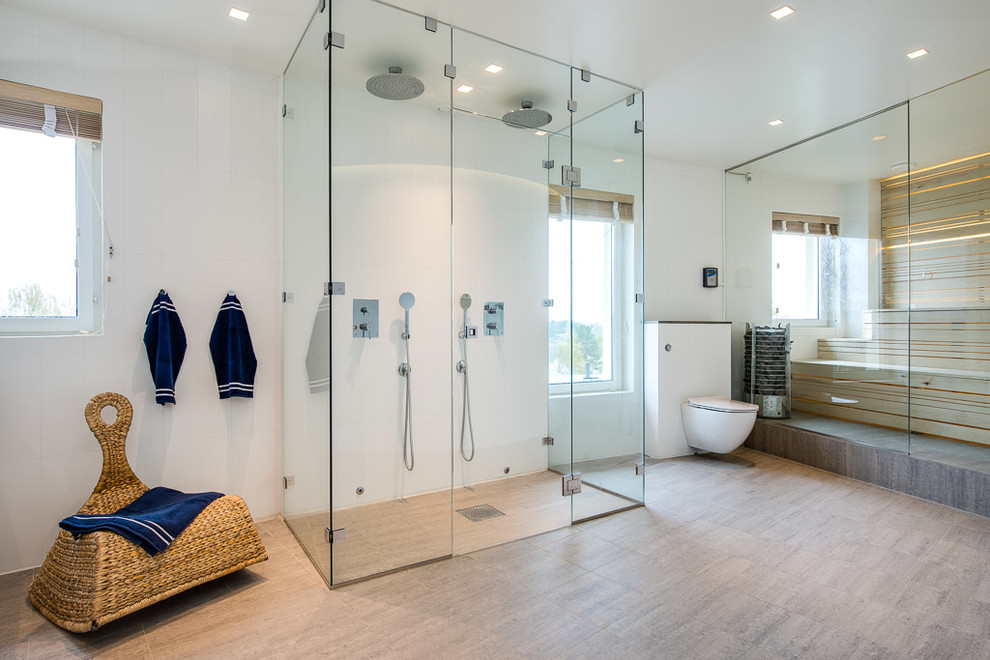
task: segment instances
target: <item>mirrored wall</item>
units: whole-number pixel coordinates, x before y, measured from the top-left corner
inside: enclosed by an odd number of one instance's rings
[[[315,16],[285,75],[285,421],[285,519],[329,583],[339,584],[517,539],[643,503],[642,314],[643,208],[642,92],[621,83],[372,0],[336,0]]]
[[[990,472],[990,348],[990,152],[990,73],[982,73],[726,172],[726,259],[727,317],[734,323],[734,397],[744,397],[745,326],[791,326],[790,415],[781,423],[962,467]]]

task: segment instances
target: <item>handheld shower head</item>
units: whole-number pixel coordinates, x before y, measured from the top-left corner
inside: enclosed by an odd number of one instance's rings
[[[399,297],[399,303],[404,309],[404,331],[402,334],[402,339],[407,340],[410,338],[409,329],[409,311],[415,303],[415,296],[409,291],[402,293]]]
[[[461,296],[460,301],[460,307],[465,311],[471,307],[472,301],[471,296],[465,293]]]

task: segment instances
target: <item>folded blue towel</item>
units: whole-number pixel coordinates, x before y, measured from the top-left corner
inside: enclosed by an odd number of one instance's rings
[[[186,494],[170,488],[156,487],[147,491],[130,504],[111,514],[78,514],[67,517],[59,523],[60,527],[76,536],[80,534],[100,530],[112,531],[135,543],[152,555],[163,552],[174,539],[211,503],[223,494],[215,492]]]

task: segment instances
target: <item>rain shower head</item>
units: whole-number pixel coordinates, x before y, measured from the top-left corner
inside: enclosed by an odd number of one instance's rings
[[[460,301],[460,307],[465,311],[469,309],[472,303],[471,295],[465,293],[461,296]]]
[[[508,112],[503,115],[502,120],[506,125],[515,128],[524,128],[531,129],[540,128],[550,123],[552,119],[551,114],[541,109],[534,108],[532,101],[523,100],[519,109]]]
[[[370,77],[366,83],[366,90],[374,96],[388,100],[408,100],[418,97],[423,93],[425,88],[423,82],[413,76],[402,73],[401,67],[393,65],[389,67],[389,72]]]

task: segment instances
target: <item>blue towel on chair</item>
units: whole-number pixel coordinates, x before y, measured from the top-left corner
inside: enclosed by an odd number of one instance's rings
[[[170,488],[156,487],[147,491],[130,504],[111,514],[78,514],[67,517],[58,526],[74,535],[101,530],[112,531],[140,546],[151,555],[163,552],[174,539],[211,503],[223,494],[215,492],[186,494]]]

